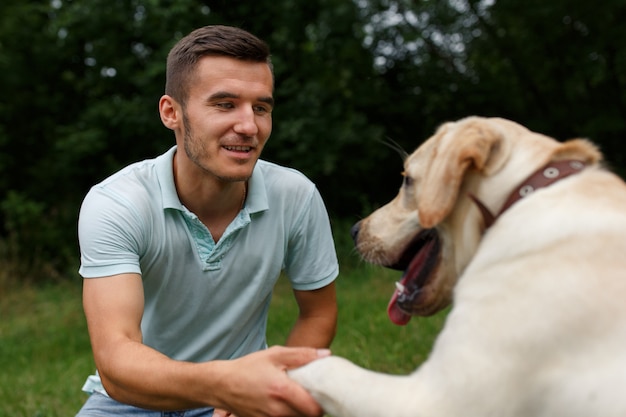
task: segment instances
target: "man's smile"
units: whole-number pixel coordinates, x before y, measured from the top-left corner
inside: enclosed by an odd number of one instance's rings
[[[253,149],[252,148],[251,146],[223,146],[223,148],[229,151],[238,152],[249,152]]]

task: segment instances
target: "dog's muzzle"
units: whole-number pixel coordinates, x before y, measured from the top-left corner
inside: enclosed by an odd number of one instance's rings
[[[405,271],[400,281],[396,283],[396,288],[388,306],[388,315],[395,324],[402,325],[407,324],[412,315],[422,314],[421,295],[424,287],[430,280],[439,262],[441,254],[441,242],[437,230],[433,228],[420,231],[411,241],[396,262],[385,266],[389,268]],[[351,228],[350,234],[357,246],[360,227],[360,221]]]

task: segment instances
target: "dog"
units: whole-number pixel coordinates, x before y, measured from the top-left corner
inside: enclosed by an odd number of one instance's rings
[[[414,316],[429,316],[453,304],[427,360],[409,375],[390,375],[363,369],[344,358],[329,356],[287,373],[307,389],[330,416],[341,417],[489,417],[626,417],[626,183],[605,167],[600,150],[585,138],[560,142],[505,119],[472,117],[444,124],[404,161],[404,179],[397,197],[352,227],[357,251],[368,262],[405,271],[389,303],[388,312],[393,323],[404,325]]]

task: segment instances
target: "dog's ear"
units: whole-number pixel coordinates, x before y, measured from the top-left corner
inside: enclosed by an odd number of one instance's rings
[[[603,160],[603,156],[599,149],[591,142],[585,139],[578,138],[576,139],[572,139],[562,143],[554,152],[553,159],[557,160],[570,159],[575,159],[583,161],[588,164],[595,164]]]
[[[497,125],[483,119],[467,119],[449,127],[439,134],[437,148],[428,171],[422,183],[418,204],[418,213],[421,226],[425,228],[434,227],[447,217],[455,205],[463,180],[468,169],[474,169],[485,175],[490,175],[500,169],[509,156],[508,145],[504,139],[504,135]]]

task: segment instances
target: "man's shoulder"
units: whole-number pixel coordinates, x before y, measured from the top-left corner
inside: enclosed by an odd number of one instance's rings
[[[148,159],[130,164],[109,176],[94,186],[94,188],[113,189],[123,189],[126,187],[132,187],[138,185],[149,183],[156,179],[155,159]]]
[[[264,160],[259,160],[257,164],[262,173],[266,183],[275,183],[277,182],[285,186],[289,185],[299,187],[310,187],[314,186],[312,181],[303,173],[296,169],[288,167],[272,162]]]
[[[133,163],[123,168],[92,187],[85,198],[86,201],[93,200],[103,204],[107,201],[115,202],[115,206],[137,207],[154,205],[155,199],[161,200],[161,189],[157,167],[157,158],[149,159]]]

